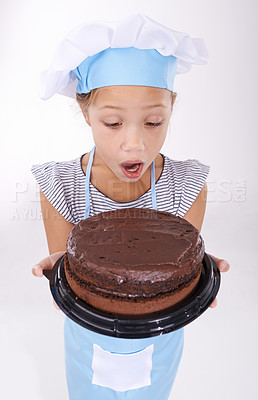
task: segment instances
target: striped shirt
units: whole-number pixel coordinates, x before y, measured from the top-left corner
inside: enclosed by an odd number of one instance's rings
[[[31,170],[40,188],[48,200],[65,219],[71,223],[76,224],[84,218],[85,206],[85,174],[81,165],[81,160],[84,154],[70,161],[56,162],[53,161],[31,166]],[[195,159],[189,159],[182,161],[173,160],[161,153],[164,159],[164,163],[163,170],[155,185],[156,189],[157,207],[157,211],[166,211],[182,218],[193,203],[204,184],[210,170],[209,166],[203,164]],[[140,197],[130,202],[118,202],[111,199],[101,192],[90,182],[89,186],[90,200],[90,217],[101,212],[109,211],[121,208],[135,207],[138,208],[152,208],[151,188]]]

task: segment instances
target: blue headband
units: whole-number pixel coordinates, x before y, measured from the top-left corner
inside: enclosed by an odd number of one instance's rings
[[[92,56],[87,57],[78,67],[71,71],[77,77],[78,82],[76,90],[80,94],[89,92],[93,89],[103,87],[115,85],[130,85],[149,86],[163,88],[173,91],[174,80],[177,66],[177,59],[173,56],[164,56],[154,49],[139,49],[132,47],[126,48],[108,48]]]

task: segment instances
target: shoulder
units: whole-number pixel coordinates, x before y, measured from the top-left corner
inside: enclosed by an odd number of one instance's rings
[[[83,177],[83,171],[81,165],[81,159],[83,155],[72,160],[59,162],[51,161],[41,164],[32,165],[31,170],[32,173],[37,182],[41,187],[42,191],[50,189],[55,190],[62,187],[64,189],[76,183],[77,180]]]
[[[167,156],[166,155],[168,181],[169,180],[171,190],[173,191],[174,205],[175,214],[179,216],[183,217],[195,201],[202,189],[202,191],[199,198],[204,195],[202,193],[206,192],[207,188],[206,180],[209,174],[210,170],[210,166],[201,162],[197,159],[175,160]]]
[[[167,156],[164,157],[166,157],[167,165],[168,168],[172,173],[177,174],[178,177],[195,176],[202,176],[202,175],[206,176],[208,175],[210,170],[210,166],[203,163],[196,159],[176,160],[171,158]]]
[[[59,162],[51,161],[45,163],[32,165],[31,170],[32,173],[41,190],[47,199],[51,204],[64,218],[70,222],[75,223],[75,219],[73,207],[73,203],[76,202],[76,197],[81,185],[84,181],[84,175],[81,166],[81,161],[82,155],[72,160]]]
[[[66,161],[57,162],[55,161],[50,161],[45,163],[39,164],[35,164],[31,166],[31,171],[35,178],[44,177],[46,178],[55,176],[61,178],[67,175],[71,174],[71,172],[81,172],[81,165],[80,161],[83,156],[81,156],[72,160]]]

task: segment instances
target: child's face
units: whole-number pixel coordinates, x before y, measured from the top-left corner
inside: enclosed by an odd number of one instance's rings
[[[137,86],[110,86],[101,88],[97,91],[94,101],[89,107],[87,111],[84,115],[88,124],[91,126],[94,140],[98,154],[109,169],[123,182],[135,182],[140,179],[145,172],[159,153],[165,140],[172,111],[171,98],[171,91],[164,89],[151,87]],[[127,161],[135,161],[140,160],[143,164],[141,174],[135,178],[127,177],[123,171],[121,164]]]

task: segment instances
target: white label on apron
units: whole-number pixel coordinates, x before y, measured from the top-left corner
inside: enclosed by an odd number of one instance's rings
[[[145,386],[151,385],[152,355],[154,346],[153,344],[138,352],[126,354],[110,353],[94,343],[93,348],[93,357],[92,364],[93,376],[92,383],[100,386],[107,387],[116,391],[124,391],[132,389],[138,389]]]

